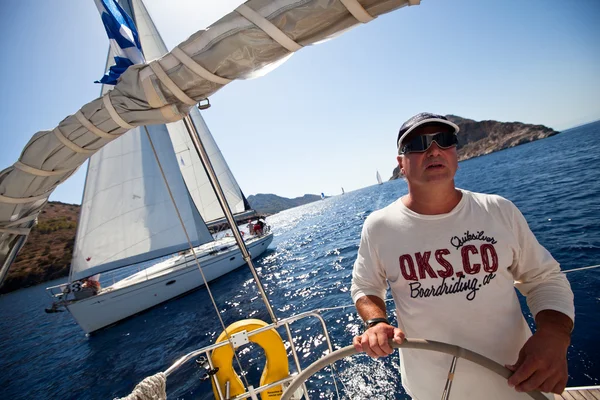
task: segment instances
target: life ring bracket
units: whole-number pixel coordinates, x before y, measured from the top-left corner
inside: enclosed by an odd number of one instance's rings
[[[231,336],[232,345],[236,348],[236,349],[242,346],[250,343],[250,338],[249,340],[248,332],[245,330],[239,332],[232,335]]]

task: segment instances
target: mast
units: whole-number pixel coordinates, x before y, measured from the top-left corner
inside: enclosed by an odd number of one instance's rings
[[[73,249],[74,252],[77,239],[80,235],[81,224],[78,223],[82,220],[83,208],[84,207],[80,207],[78,214],[78,222],[76,230],[75,235]],[[87,182],[89,174],[90,164],[90,160],[87,161],[86,168],[86,175],[84,181],[84,185],[83,190],[81,194],[81,204],[84,204]],[[107,56],[105,64],[105,72],[109,70],[110,66],[112,65],[112,61],[114,57],[114,53],[112,48],[109,44],[109,48],[107,52]],[[100,92],[102,96],[107,90],[106,85],[102,84]],[[72,272],[73,270],[70,265],[69,270],[69,274],[68,281],[72,283]]]

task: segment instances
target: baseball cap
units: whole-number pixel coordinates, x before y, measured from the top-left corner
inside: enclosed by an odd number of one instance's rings
[[[422,125],[430,123],[438,123],[447,125],[453,128],[455,134],[459,132],[460,128],[454,123],[448,120],[445,116],[424,112],[416,115],[412,117],[403,124],[398,134],[397,139],[397,147],[399,148],[401,143],[413,130]]]

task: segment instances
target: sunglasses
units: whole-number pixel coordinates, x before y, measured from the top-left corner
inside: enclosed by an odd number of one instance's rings
[[[452,132],[441,132],[425,135],[418,135],[402,145],[400,148],[399,154],[404,154],[416,152],[424,152],[429,149],[432,143],[436,142],[437,146],[444,150],[457,145],[458,141],[456,134]]]

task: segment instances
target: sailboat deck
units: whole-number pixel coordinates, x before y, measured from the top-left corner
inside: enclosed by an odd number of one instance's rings
[[[108,292],[152,279],[167,275],[175,271],[183,269],[196,264],[190,264],[194,258],[193,254],[189,250],[184,254],[178,255],[149,267],[141,270],[134,274],[122,279],[108,287],[105,288],[99,293]],[[217,240],[196,247],[195,252],[201,262],[208,256],[214,255],[218,252],[230,251],[235,242],[232,237],[224,237]],[[258,237],[249,237],[245,244],[249,245],[255,241]]]
[[[568,388],[560,395],[555,395],[555,400],[600,400],[600,386],[596,386],[592,387],[582,387]]]

